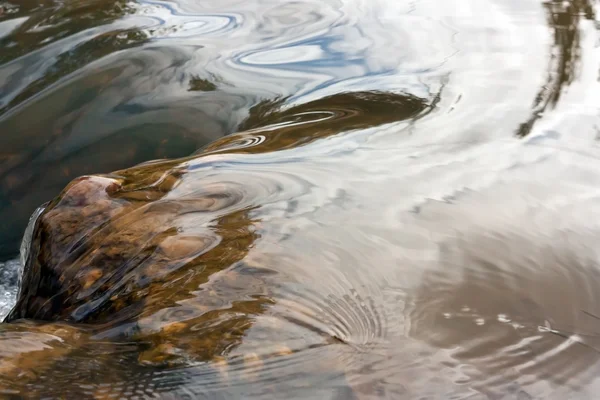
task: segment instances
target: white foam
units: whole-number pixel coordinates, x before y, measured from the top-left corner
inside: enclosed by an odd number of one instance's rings
[[[0,320],[4,319],[14,305],[16,300],[18,285],[17,283],[18,279],[18,272],[20,268],[19,260],[15,259],[4,262],[0,262]]]

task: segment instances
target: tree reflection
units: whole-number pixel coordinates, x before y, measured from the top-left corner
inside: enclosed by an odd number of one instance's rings
[[[580,26],[581,20],[594,20],[594,10],[590,0],[573,0],[569,1],[553,0],[543,4],[547,11],[548,24],[552,29],[554,43],[551,53],[548,78],[538,93],[533,103],[531,117],[520,125],[516,133],[518,137],[526,137],[531,131],[536,121],[542,117],[543,112],[556,106],[566,86],[570,85],[576,77],[579,66],[581,54],[580,42],[581,38]]]
[[[24,0],[15,4],[0,16],[0,21],[27,17],[25,21],[7,35],[0,39],[0,46],[4,49],[0,55],[0,63],[7,63],[19,57],[55,42],[91,28],[107,24],[117,20],[125,15],[134,11],[130,2],[121,0],[103,1],[99,0],[87,1],[78,0],[56,1]]]

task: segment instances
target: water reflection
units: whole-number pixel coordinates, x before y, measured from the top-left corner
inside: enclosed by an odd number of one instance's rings
[[[582,19],[593,21],[596,16],[590,0],[577,0],[569,2],[554,0],[543,3],[547,10],[548,23],[553,29],[554,44],[552,49],[547,80],[537,95],[534,101],[532,115],[529,120],[521,124],[517,132],[517,136],[524,137],[530,133],[536,121],[541,118],[545,110],[555,107],[558,102],[563,91],[575,78],[580,71],[581,48],[580,43],[581,32],[579,24]]]
[[[212,143],[200,150],[198,154],[216,153],[220,151],[257,153],[288,149],[307,144],[319,139],[349,131],[363,129],[419,117],[434,105],[427,105],[425,100],[412,95],[364,91],[366,92],[348,92],[326,97],[300,105],[282,108],[285,103],[285,99],[263,101],[250,109],[250,116],[239,125],[243,132],[231,135]]]
[[[107,172],[151,159],[185,156],[217,138],[238,130],[252,108],[282,99],[308,101],[340,92],[381,89],[412,93],[425,98],[430,96],[420,77],[407,76],[399,80],[394,74],[402,57],[414,57],[399,44],[383,43],[379,39],[384,24],[374,12],[342,3],[262,1],[245,5],[236,3],[215,5],[174,4],[163,2],[86,2],[70,1],[58,3],[26,3],[10,6],[11,12],[3,14],[8,33],[0,39],[10,51],[0,67],[0,102],[3,106],[0,127],[1,166],[0,217],[5,222],[0,229],[0,253],[7,255],[16,252],[19,236],[29,216],[38,205],[49,200],[74,177],[93,172]],[[447,54],[436,51],[422,61],[428,66]],[[427,23],[423,27],[436,31],[435,24]],[[395,48],[394,57],[383,53]],[[418,54],[428,52],[427,45]]]
[[[9,105],[0,118],[1,235],[6,255],[34,207],[53,198],[72,176],[90,175],[71,182],[35,223],[18,301],[0,328],[0,386],[6,393],[80,397],[139,396],[229,398],[592,398],[598,390],[597,238],[600,227],[593,216],[600,212],[597,134],[599,102],[597,13],[595,3],[508,0],[392,2],[385,0],[171,2],[139,0],[115,11],[112,3],[45,3],[27,10],[3,2],[2,37],[11,38],[35,15],[51,24],[46,37],[32,35],[31,48],[0,65],[3,104]],[[61,14],[91,15],[93,9],[105,10],[96,17],[61,37]],[[147,159],[181,156],[124,169]]]
[[[131,5],[124,1],[94,2],[72,1],[67,3],[26,1],[18,4],[11,13],[0,19],[0,24],[7,25],[6,33],[0,37],[0,44],[3,48],[0,64],[12,64],[14,73],[4,77],[3,89],[0,93],[1,100],[0,115],[71,73],[90,63],[116,51],[140,45],[148,36],[136,29],[117,29],[101,31],[95,28],[112,23],[130,12]],[[72,42],[69,52],[58,52],[51,68],[44,68],[42,57],[47,57],[53,52],[48,48],[58,47],[60,40]],[[15,65],[21,64],[19,58],[28,55],[28,61],[33,64],[15,71]],[[72,41],[76,35],[80,36],[79,40]],[[43,48],[47,51],[37,51]],[[34,66],[40,69],[35,71]]]

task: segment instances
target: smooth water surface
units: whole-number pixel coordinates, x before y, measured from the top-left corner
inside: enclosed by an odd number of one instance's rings
[[[600,391],[600,188],[600,46],[598,4],[592,0],[551,1],[527,0],[305,0],[197,1],[26,0],[0,3],[0,221],[0,251],[5,259],[15,256],[29,216],[74,177],[126,168],[151,159],[198,155],[168,164],[177,172],[160,193],[161,208],[153,219],[132,216],[115,222],[107,239],[134,266],[104,294],[93,279],[63,313],[66,325],[43,303],[35,319],[0,328],[0,390],[18,396],[114,397],[225,398],[588,399]],[[143,283],[137,266],[152,267],[137,251],[156,238],[147,233],[169,228],[171,237],[158,245],[162,255],[192,254],[208,261],[191,267],[188,262],[161,271],[161,287]],[[129,309],[123,323],[106,327],[113,315],[96,314],[99,298],[120,288],[149,297],[145,310]],[[1,266],[0,311],[5,316],[15,294],[15,262]],[[66,257],[72,268],[88,268],[108,254],[95,235],[86,254]],[[213,196],[201,213],[182,211],[182,200],[199,194]],[[105,198],[92,183],[79,205]],[[143,343],[134,340],[136,332],[160,332]],[[114,208],[90,209],[90,221]]]

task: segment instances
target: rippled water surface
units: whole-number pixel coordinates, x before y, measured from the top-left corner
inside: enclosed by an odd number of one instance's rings
[[[510,399],[592,399],[600,390],[600,51],[598,4],[596,0],[310,0],[132,1],[110,0],[0,0],[0,258],[16,259],[23,234],[34,209],[56,197],[73,177],[93,175],[70,184],[30,225],[20,262],[0,263],[0,339],[0,394],[27,397],[103,398]],[[147,160],[173,159],[126,169]]]

